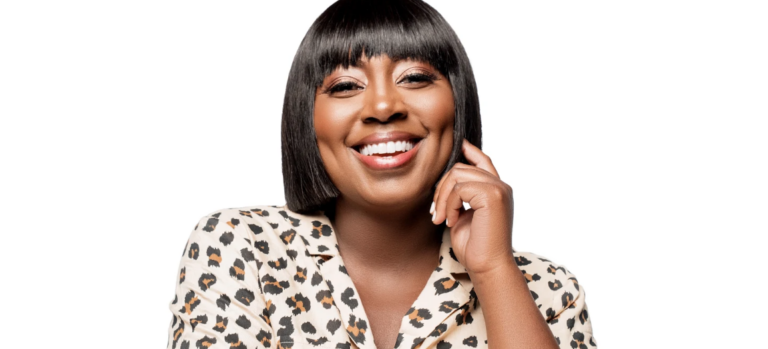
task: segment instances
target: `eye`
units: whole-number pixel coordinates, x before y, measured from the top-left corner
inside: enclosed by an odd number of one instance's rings
[[[339,92],[350,91],[352,90],[361,88],[361,87],[353,82],[349,81],[345,81],[336,84],[330,87],[326,90],[326,92],[331,94]]]
[[[430,73],[422,72],[414,72],[416,73],[411,73],[405,76],[401,81],[402,82],[418,83],[431,82],[437,80],[437,78],[434,74]]]

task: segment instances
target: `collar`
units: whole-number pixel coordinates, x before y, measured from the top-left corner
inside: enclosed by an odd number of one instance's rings
[[[284,204],[279,212],[283,218],[296,228],[297,233],[304,243],[308,254],[314,256],[322,256],[325,261],[339,255],[338,243],[335,231],[329,218],[325,212],[321,210],[311,214],[302,214],[291,211]],[[453,252],[451,243],[450,228],[444,225],[440,250],[440,264],[438,268],[445,269],[448,273],[456,274],[467,273],[466,268],[459,263]],[[298,220],[305,222],[305,224],[301,224]]]
[[[324,211],[320,210],[310,214],[302,214],[290,211],[285,204],[279,212],[283,217],[297,229],[297,233],[304,243],[308,254],[314,256],[324,256],[328,259],[339,255],[339,250],[335,230],[332,226],[330,219]]]
[[[459,263],[452,251],[450,229],[446,225],[443,231],[439,257],[439,265],[431,275],[425,287],[401,322],[399,336],[400,342],[408,345],[429,347],[440,338],[439,334],[465,323],[470,323],[472,319],[470,314],[477,302],[471,282],[464,275],[461,282],[453,275],[467,273],[466,268]],[[333,302],[345,324],[350,341],[359,349],[376,349],[363,305],[356,300],[357,291],[352,280],[347,274],[342,258],[336,258],[339,254],[337,239],[329,217],[322,210],[308,215],[293,212],[287,209],[286,205],[277,212],[294,228],[282,233],[287,237],[292,238],[294,233],[299,236],[305,245],[307,254],[314,257],[316,263],[332,294]]]

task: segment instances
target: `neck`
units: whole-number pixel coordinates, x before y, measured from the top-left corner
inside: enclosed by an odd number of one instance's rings
[[[340,252],[346,262],[363,264],[369,268],[384,270],[402,270],[406,267],[415,263],[435,263],[436,266],[444,224],[437,226],[432,223],[429,211],[431,196],[425,200],[417,200],[415,205],[403,205],[399,207],[367,207],[348,201],[341,197],[337,198],[332,223],[335,229]]]

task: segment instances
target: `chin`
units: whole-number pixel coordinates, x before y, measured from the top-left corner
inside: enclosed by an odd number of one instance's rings
[[[429,194],[426,190],[414,190],[404,191],[396,186],[392,188],[388,188],[376,191],[370,191],[364,194],[363,200],[368,204],[372,206],[384,208],[387,207],[396,208],[400,208],[416,204],[424,196]]]

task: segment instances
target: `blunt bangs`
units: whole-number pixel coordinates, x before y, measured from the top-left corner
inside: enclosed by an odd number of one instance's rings
[[[413,59],[429,63],[445,76],[455,73],[457,62],[452,43],[456,40],[452,31],[444,31],[433,19],[440,14],[421,1],[342,1],[332,5],[317,21],[312,36],[307,38],[312,46],[308,59],[315,64],[313,78],[314,85],[319,86],[324,78],[340,66],[346,69],[350,66],[358,66],[364,52],[369,58],[385,54],[393,60]]]
[[[384,54],[395,60],[411,59],[429,63],[451,82],[455,107],[453,150],[441,177],[458,162],[467,163],[461,150],[463,138],[481,149],[481,123],[477,88],[469,59],[458,37],[450,26],[436,10],[421,0],[339,0],[327,8],[310,27],[298,48],[288,78],[284,100],[281,129],[284,188],[287,207],[294,212],[307,213],[323,210],[330,216],[334,215],[335,199],[340,193],[327,174],[318,149],[314,125],[314,106],[316,90],[327,76],[340,67],[359,66],[364,55],[369,58]]]

